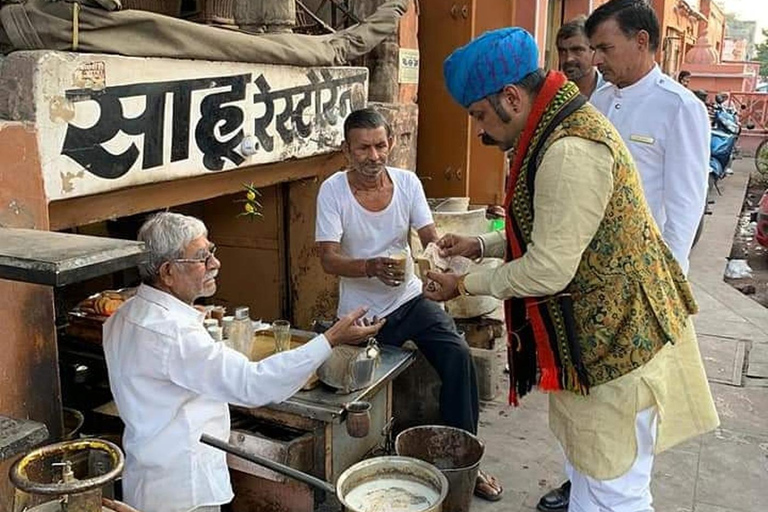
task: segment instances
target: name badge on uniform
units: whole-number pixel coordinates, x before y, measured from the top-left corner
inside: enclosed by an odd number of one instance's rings
[[[653,137],[633,134],[629,136],[631,141],[650,145],[654,144],[655,140]]]

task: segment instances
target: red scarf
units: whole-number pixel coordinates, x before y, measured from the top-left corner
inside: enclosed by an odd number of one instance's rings
[[[516,146],[515,157],[510,169],[504,205],[507,217],[505,227],[508,243],[507,262],[524,256],[524,249],[513,232],[510,209],[519,174],[527,153],[533,150],[530,146],[541,120],[555,96],[567,82],[565,75],[559,72],[549,72],[541,89],[537,95],[523,131]],[[554,391],[562,389],[554,353],[551,346],[547,341],[549,337],[540,310],[536,305],[538,298],[525,298],[526,313],[530,322],[536,342],[536,362],[541,375],[537,386],[544,391]],[[513,382],[510,387],[509,400],[511,404],[518,405],[518,396]],[[509,356],[514,357],[514,352],[521,350],[520,346],[513,346],[515,335],[509,335],[508,350],[513,351]],[[508,333],[514,333],[517,326],[511,325],[511,313],[506,311],[506,320]],[[510,301],[505,301],[505,310],[512,305]],[[512,366],[509,375],[514,379]]]

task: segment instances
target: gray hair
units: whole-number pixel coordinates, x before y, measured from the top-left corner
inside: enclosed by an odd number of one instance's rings
[[[149,218],[141,227],[138,234],[138,240],[145,243],[148,254],[148,260],[138,268],[143,282],[151,284],[155,282],[159,274],[160,268],[164,263],[176,259],[183,258],[186,246],[195,239],[208,234],[205,224],[197,218],[172,212],[161,212]]]

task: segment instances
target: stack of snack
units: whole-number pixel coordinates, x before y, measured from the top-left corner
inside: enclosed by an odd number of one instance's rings
[[[126,298],[121,292],[108,290],[92,296],[79,303],[76,309],[81,312],[87,314],[108,317],[115,313],[119,307],[123,304]]]

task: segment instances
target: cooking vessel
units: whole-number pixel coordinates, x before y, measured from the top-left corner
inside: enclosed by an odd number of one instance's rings
[[[200,441],[204,444],[209,445],[292,478],[336,496],[347,512],[376,512],[390,510],[390,505],[396,502],[402,512],[442,512],[442,504],[448,493],[448,480],[436,467],[417,459],[399,456],[377,457],[359,462],[350,467],[339,476],[335,488],[331,483],[263,457],[206,434],[202,434]]]

